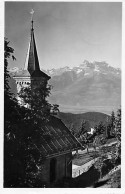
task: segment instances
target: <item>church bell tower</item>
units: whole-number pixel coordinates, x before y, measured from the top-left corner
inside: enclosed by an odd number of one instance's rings
[[[30,39],[29,45],[26,58],[25,63],[23,70],[20,71],[15,74],[13,78],[16,80],[17,88],[18,93],[22,87],[27,87],[30,83],[32,88],[34,85],[35,87],[39,87],[41,83],[45,85],[46,85],[48,81],[51,77],[46,74],[42,71],[40,69],[39,61],[37,51],[35,40],[34,32],[34,28],[33,23],[34,25],[33,16],[34,11],[32,9],[31,15],[32,13],[31,22]]]

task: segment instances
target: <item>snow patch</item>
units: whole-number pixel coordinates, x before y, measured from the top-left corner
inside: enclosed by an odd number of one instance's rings
[[[99,68],[96,64],[94,71],[96,72],[100,72]]]
[[[78,69],[77,72],[77,74],[81,72],[82,70],[83,69]]]
[[[84,76],[90,75],[89,74],[89,73],[85,73]]]

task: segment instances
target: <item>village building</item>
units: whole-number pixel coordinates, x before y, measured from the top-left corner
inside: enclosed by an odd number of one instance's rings
[[[37,141],[37,145],[40,150],[42,155],[44,159],[44,161],[41,165],[41,183],[44,183],[45,187],[51,187],[58,181],[64,178],[70,177],[71,179],[72,175],[72,152],[82,148],[81,144],[77,141],[77,140],[71,133],[69,130],[59,118],[52,116],[50,120],[47,124],[44,124],[42,128],[43,134],[41,137],[41,141],[38,143]],[[31,36],[28,50],[24,69],[15,74],[14,78],[16,82],[17,86],[17,91],[19,91],[22,85],[23,87],[27,86],[30,82],[32,87],[33,86],[39,87],[41,81],[45,86],[50,78],[50,77],[42,71],[41,72],[40,68],[37,51],[34,34],[33,20],[32,18],[31,25]]]

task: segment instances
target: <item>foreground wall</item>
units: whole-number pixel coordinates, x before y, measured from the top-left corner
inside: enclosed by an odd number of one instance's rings
[[[41,169],[41,180],[45,186],[45,187],[49,187],[53,186],[56,182],[66,177],[72,177],[72,153],[69,153],[69,154],[58,156],[54,158],[48,159],[42,164]]]

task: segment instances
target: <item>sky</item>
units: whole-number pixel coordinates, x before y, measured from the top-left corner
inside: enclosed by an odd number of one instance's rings
[[[9,62],[10,68],[16,67],[23,68],[25,62],[28,45],[30,38],[31,16],[30,12],[32,8],[34,11],[34,27],[35,37],[39,60],[41,69],[47,69],[58,68],[62,67],[67,66],[71,67],[80,65],[85,60],[92,61],[106,61],[110,65],[117,68],[121,68],[121,58],[122,44],[121,46],[122,38],[122,3],[118,2],[5,2],[5,35],[10,42],[10,44],[15,50],[14,54],[17,60]]]

